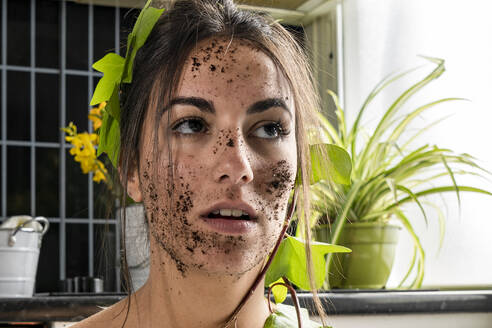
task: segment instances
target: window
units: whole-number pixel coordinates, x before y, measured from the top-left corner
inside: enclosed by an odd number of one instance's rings
[[[104,184],[92,183],[92,176],[84,175],[69,153],[70,145],[64,141],[64,135],[60,128],[73,121],[80,131],[93,131],[87,118],[89,102],[96,84],[101,74],[92,70],[91,66],[94,61],[103,57],[106,52],[120,49],[120,27],[133,24],[134,15],[126,15],[127,10],[111,7],[102,7],[78,4],[66,1],[34,0],[2,0],[1,5],[1,43],[2,47],[0,88],[1,92],[0,187],[1,219],[15,215],[46,216],[50,222],[50,229],[43,239],[38,268],[36,292],[52,292],[58,290],[58,280],[76,276],[102,276],[105,280],[105,290],[118,290],[117,257],[118,234],[115,220],[107,217],[106,208],[108,200],[99,196],[104,193]],[[103,237],[108,245],[107,251],[101,248]]]
[[[375,1],[347,0],[343,3],[343,19],[345,102],[349,118],[353,120],[365,97],[385,75],[429,63],[416,56],[423,55],[446,59],[446,72],[437,80],[416,95],[415,100],[408,109],[445,97],[463,97],[471,101],[442,106],[420,120],[415,129],[419,129],[439,118],[453,114],[448,119],[420,139],[421,143],[435,144],[477,157],[481,165],[490,171],[492,167],[492,155],[489,144],[492,137],[490,126],[492,120],[490,94],[492,70],[492,45],[491,38],[492,24],[488,16],[492,8],[488,1],[473,1],[469,2],[438,0],[434,1],[417,0],[413,1]],[[491,199],[487,196],[463,193],[461,211],[457,204],[456,195],[450,194],[444,195],[447,230],[442,248],[439,253],[437,217],[432,216],[428,231],[417,208],[410,213],[415,219],[423,244],[427,248],[425,286],[429,288],[440,287],[485,286],[492,282],[491,248],[489,232],[492,228],[490,209]],[[394,269],[388,287],[393,287],[404,275],[411,258],[412,248],[409,240],[402,240],[397,251]],[[375,115],[381,115],[381,110],[401,92],[401,88],[397,90],[387,90],[376,105],[368,109]],[[491,183],[468,176],[457,176],[458,183],[481,187],[491,191]],[[410,81],[406,80],[401,86],[408,86]]]

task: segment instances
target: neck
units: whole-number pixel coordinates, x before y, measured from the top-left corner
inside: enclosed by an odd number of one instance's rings
[[[151,246],[152,252],[150,274],[147,283],[137,293],[137,305],[141,327],[160,327],[165,326],[178,327],[187,327],[222,328],[229,317],[234,311],[244,296],[249,290],[262,268],[262,263],[240,276],[222,275],[205,273],[201,270],[186,270],[185,274],[179,271],[174,260],[151,238]],[[262,280],[237,317],[237,327],[262,327],[269,314],[265,299]]]

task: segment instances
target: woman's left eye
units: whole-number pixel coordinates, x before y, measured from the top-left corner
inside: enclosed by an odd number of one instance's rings
[[[253,135],[256,137],[270,139],[275,139],[287,134],[284,130],[280,122],[273,122],[264,125],[260,127],[253,132]]]

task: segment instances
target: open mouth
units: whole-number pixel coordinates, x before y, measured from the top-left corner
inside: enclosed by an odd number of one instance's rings
[[[204,217],[211,219],[219,219],[238,220],[252,220],[252,219],[249,214],[243,211],[239,210],[218,210],[211,212],[207,215]]]
[[[211,211],[207,214],[205,213],[201,216],[204,222],[213,230],[220,233],[231,234],[235,235],[238,234],[244,234],[253,232],[257,226],[257,218],[245,211],[238,209],[224,209],[220,209]]]

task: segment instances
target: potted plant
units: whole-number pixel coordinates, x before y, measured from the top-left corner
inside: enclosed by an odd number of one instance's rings
[[[327,179],[313,185],[313,204],[316,211],[312,218],[314,235],[318,241],[343,245],[353,250],[351,254],[329,254],[327,264],[329,274],[324,286],[330,288],[381,288],[385,286],[392,267],[399,227],[390,223],[392,219],[397,219],[412,238],[415,248],[410,268],[398,287],[401,287],[410,276],[413,269],[417,267],[417,274],[408,287],[417,288],[421,286],[424,275],[424,264],[425,252],[413,225],[413,218],[408,218],[402,205],[414,202],[418,207],[427,223],[428,217],[424,206],[423,196],[448,192],[455,192],[460,203],[460,193],[465,191],[492,195],[487,191],[469,186],[458,185],[455,175],[488,173],[477,165],[472,157],[466,154],[457,154],[450,150],[427,144],[416,144],[416,138],[440,121],[432,123],[410,136],[404,133],[415,118],[439,104],[463,99],[455,98],[440,99],[423,105],[402,116],[400,109],[412,96],[444,72],[444,60],[424,57],[437,65],[432,72],[406,90],[394,100],[377,123],[375,129],[368,132],[367,141],[361,137],[362,118],[371,102],[381,91],[413,70],[387,77],[374,88],[361,107],[352,126],[347,127],[344,110],[339,106],[335,93],[328,91],[336,105],[337,129],[324,117],[320,115],[324,142],[332,143],[347,150],[352,160],[351,184],[346,186]],[[443,176],[450,182],[444,185],[434,186]],[[440,213],[441,241],[443,237],[444,219]]]

